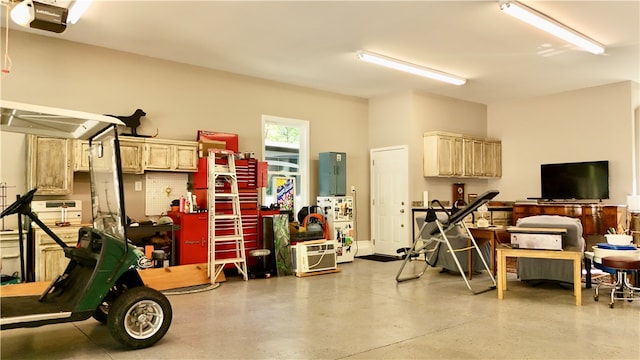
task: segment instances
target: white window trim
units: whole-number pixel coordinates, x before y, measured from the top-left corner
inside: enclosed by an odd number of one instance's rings
[[[310,205],[309,200],[310,179],[309,178],[309,165],[310,161],[309,152],[310,143],[309,138],[309,121],[296,119],[279,117],[270,115],[262,115],[261,128],[261,137],[262,161],[266,161],[266,149],[264,136],[266,124],[271,123],[279,124],[298,128],[300,130],[299,134],[300,138],[300,146],[299,153],[300,159],[304,159],[303,164],[299,164],[300,165],[299,171],[301,179],[300,184],[300,201],[296,205],[295,214],[301,207]],[[262,198],[265,199],[267,195],[266,192],[266,188],[262,188]]]

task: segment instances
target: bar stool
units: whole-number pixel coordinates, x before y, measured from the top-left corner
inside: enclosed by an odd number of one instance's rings
[[[630,302],[639,298],[635,297],[635,292],[640,290],[640,288],[631,285],[628,278],[628,272],[637,272],[640,268],[640,259],[636,259],[622,256],[608,256],[602,258],[602,265],[616,271],[616,283],[612,284],[613,288],[610,295],[611,301],[609,305],[613,309],[615,300],[626,300]],[[598,301],[599,289],[602,284],[600,284],[596,287],[594,297],[595,301]]]

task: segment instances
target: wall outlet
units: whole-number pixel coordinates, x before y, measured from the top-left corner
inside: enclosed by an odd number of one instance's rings
[[[142,181],[135,181],[135,191],[139,192],[142,191]]]

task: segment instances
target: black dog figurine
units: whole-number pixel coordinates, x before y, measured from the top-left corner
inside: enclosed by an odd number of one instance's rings
[[[157,134],[153,136],[143,135],[139,135],[137,132],[137,128],[141,123],[140,121],[141,117],[146,116],[146,113],[141,109],[137,109],[133,114],[129,116],[125,116],[107,115],[105,116],[109,116],[117,118],[125,123],[126,127],[131,128],[131,136],[140,137],[155,137]],[[127,135],[126,133],[122,135]]]

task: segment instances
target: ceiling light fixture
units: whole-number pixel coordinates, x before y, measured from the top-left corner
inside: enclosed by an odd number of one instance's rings
[[[520,20],[547,32],[570,43],[590,52],[594,54],[600,54],[604,53],[605,49],[603,45],[592,39],[542,13],[515,0],[499,0],[500,9],[504,12]]]
[[[93,0],[75,0],[69,8],[69,13],[67,19],[67,23],[75,24],[88,8],[92,4]]]
[[[377,54],[362,50],[357,53],[358,59],[382,66],[405,72],[440,81],[456,85],[462,85],[466,83],[466,79],[458,76],[449,74],[441,71],[428,68],[400,60]]]

